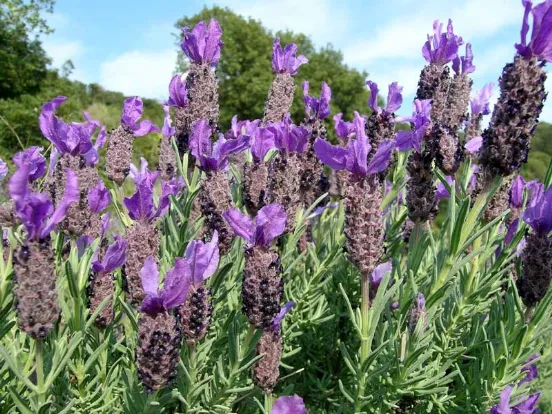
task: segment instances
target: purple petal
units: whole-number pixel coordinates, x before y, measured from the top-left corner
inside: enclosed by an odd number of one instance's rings
[[[175,128],[171,126],[171,119],[169,111],[169,106],[164,104],[163,108],[164,112],[164,122],[163,126],[161,130],[162,135],[166,138],[169,139],[175,134]]]
[[[442,199],[451,197],[450,196],[450,194],[448,190],[445,186],[441,181],[439,181],[436,187],[436,191],[435,198],[436,202],[438,202]],[[452,186],[454,185],[454,181],[452,177],[450,176],[446,176],[446,181]]]
[[[174,267],[167,272],[164,282],[164,287],[160,295],[163,302],[163,306],[167,311],[181,305],[185,302],[188,292],[192,282],[192,276],[190,264],[184,259],[176,258]]]
[[[251,153],[255,161],[259,162],[263,161],[266,155],[271,149],[275,148],[275,140],[273,132],[267,128],[258,128],[253,135],[250,143],[251,147]]]
[[[524,221],[528,223],[533,229],[537,233],[541,235],[547,235],[552,229],[552,186],[547,191],[540,196],[537,200],[532,200],[530,205],[526,209],[523,216]]]
[[[367,172],[372,174],[384,171],[388,166],[389,160],[395,147],[395,143],[391,140],[384,140],[380,145],[371,160],[367,167]]]
[[[8,168],[6,163],[1,159],[0,160],[0,178],[4,178],[7,174],[8,172]]]
[[[513,407],[513,414],[539,414],[540,412],[537,407],[538,402],[541,392],[536,393],[531,395],[526,399],[520,403],[519,403]]]
[[[215,19],[212,18],[207,28],[204,21],[199,22],[190,32],[188,27],[183,27],[183,40],[181,44],[182,49],[191,61],[199,64],[204,63],[208,63],[212,66],[216,65],[220,57],[220,50],[223,43],[221,40],[222,32],[220,25]]]
[[[473,154],[476,154],[480,149],[482,145],[482,136],[478,136],[471,139],[467,142],[465,144],[464,148],[469,152]]]
[[[538,179],[530,181],[526,184],[526,188],[528,192],[528,198],[527,205],[531,206],[535,204],[542,196],[544,192],[544,185]]]
[[[140,310],[142,312],[155,315],[156,314],[165,311],[163,303],[163,298],[156,295],[149,295],[145,297],[141,305]]]
[[[75,172],[70,169],[66,169],[66,181],[64,194],[61,201],[50,217],[40,234],[41,239],[46,236],[60,223],[65,219],[68,210],[71,205],[79,200],[79,191],[77,175]]]
[[[346,168],[347,164],[348,150],[339,146],[331,144],[325,140],[320,138],[316,138],[314,145],[315,154],[320,160],[322,162],[330,167],[335,170],[342,170]]]
[[[254,245],[269,246],[272,241],[284,232],[286,221],[286,213],[284,207],[278,204],[270,204],[260,209],[255,220],[255,236]]]
[[[521,369],[521,372],[525,372],[527,373],[525,377],[521,380],[518,386],[522,385],[522,384],[530,382],[537,378],[538,374],[538,371],[536,363],[532,363],[532,364],[527,365]],[[525,362],[527,363],[531,362],[538,358],[539,358],[539,354],[534,354]]]
[[[56,147],[53,147],[51,151],[49,159],[48,174],[51,176],[53,176],[58,159],[60,154]]]
[[[143,103],[141,99],[137,96],[126,98],[123,104],[123,110],[121,120],[121,124],[126,126],[131,129],[133,129],[138,121],[142,117],[143,109]]]
[[[512,410],[509,408],[510,396],[514,386],[508,386],[501,392],[500,396],[500,400],[499,404],[491,408],[490,414],[512,414]]]
[[[398,86],[398,82],[394,82],[389,85],[387,101],[386,112],[390,113],[390,114],[395,112],[401,107],[403,99],[402,94],[403,87]]]
[[[374,270],[370,276],[369,279],[371,286],[376,289],[378,288],[385,275],[392,271],[392,262],[390,259],[389,261],[378,265]]]
[[[133,127],[132,130],[135,137],[140,137],[149,134],[149,133],[160,132],[159,128],[150,121],[148,120],[144,120],[138,124]]]
[[[116,269],[124,265],[126,260],[126,255],[127,243],[121,236],[117,235],[113,238],[115,239],[114,243],[109,246],[101,262],[101,271],[106,272],[112,272]]]
[[[189,143],[190,149],[193,156],[201,161],[207,157],[211,157],[212,153],[212,145],[210,137],[212,132],[210,127],[204,119],[201,119],[194,123],[192,130],[192,134]]]
[[[19,168],[21,168],[23,164],[27,164],[30,166],[29,175],[29,180],[34,181],[42,177],[46,170],[46,163],[45,159],[41,153],[43,148],[35,146],[32,146],[27,149],[23,151],[19,152],[13,157],[13,161],[15,165]],[[7,166],[5,171],[7,174]]]
[[[169,106],[182,108],[186,107],[188,103],[187,92],[185,84],[182,80],[182,75],[178,74],[171,79],[169,87],[169,98],[167,102]]]
[[[58,96],[49,102],[45,103],[42,107],[41,113],[39,117],[39,126],[44,137],[48,139],[58,150],[59,152],[64,153],[69,151],[65,142],[69,132],[69,125],[64,122],[54,115],[56,111],[67,99],[65,96]]]
[[[224,218],[232,228],[234,230],[235,234],[247,241],[250,244],[254,244],[255,226],[253,222],[250,217],[244,214],[236,208],[232,208],[222,214]]]
[[[176,177],[168,181],[162,181],[161,185],[162,189],[161,195],[158,202],[157,211],[155,214],[155,217],[160,217],[166,214],[169,208],[171,195],[176,197],[184,187],[184,181],[182,177]]]
[[[154,218],[155,212],[153,198],[153,191],[155,183],[159,175],[159,172],[150,172],[147,168],[147,161],[142,157],[140,171],[132,164],[130,168],[130,176],[135,182],[135,192],[132,197],[128,197],[123,200],[124,204],[128,211],[130,216],[133,220],[148,219]]]
[[[470,101],[472,117],[480,114],[485,115],[490,114],[490,106],[489,102],[492,95],[492,91],[494,87],[494,83],[492,82],[485,85],[483,88],[476,92],[476,95]]]
[[[272,327],[273,332],[278,333],[280,332],[282,322],[286,314],[290,312],[290,311],[296,304],[295,302],[291,301],[289,301],[282,307],[280,311],[273,319],[271,329]]]
[[[155,259],[153,256],[149,256],[144,263],[140,272],[142,285],[145,293],[149,295],[157,295],[158,291],[159,277],[159,273],[157,264]]]
[[[375,82],[369,81],[367,81],[366,84],[369,87],[370,91],[369,106],[374,112],[379,113],[383,110],[378,106],[377,101],[378,94],[379,92],[378,86]]]
[[[89,190],[88,195],[88,201],[91,212],[99,213],[105,209],[109,204],[111,200],[111,196],[109,191],[101,179],[99,179],[96,186]]]
[[[299,67],[303,64],[307,63],[309,61],[302,55],[296,57],[297,47],[296,45],[292,43],[287,45],[283,51],[281,46],[279,37],[275,39],[273,43],[272,64],[273,71],[276,73],[288,73],[293,76],[297,73]]]
[[[214,274],[218,266],[219,261],[218,232],[214,231],[211,241],[207,243],[200,241],[193,240],[188,245],[185,254],[186,259],[190,265],[191,271],[191,279],[194,284],[199,284],[206,280]]]
[[[524,190],[526,185],[526,183],[522,176],[518,175],[514,180],[511,187],[510,192],[510,207],[520,208],[522,207]]]
[[[295,395],[293,396],[283,396],[278,398],[275,402],[273,406],[270,414],[308,414],[307,410],[301,397]]]
[[[110,221],[111,217],[110,213],[106,213],[102,216],[101,221],[101,233],[100,237],[103,238],[106,236],[107,232],[109,229]]]

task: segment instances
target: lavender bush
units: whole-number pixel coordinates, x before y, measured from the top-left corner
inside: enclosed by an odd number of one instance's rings
[[[489,105],[493,84],[474,92],[471,77],[478,59],[449,22],[445,30],[437,20],[421,51],[428,65],[422,69],[411,117],[394,116],[404,102],[398,81],[389,85],[386,106],[379,105],[377,83],[368,81],[371,98],[349,121],[330,111],[332,78],[323,83],[318,97],[303,83],[305,118],[294,123],[289,114],[300,66],[308,63],[293,44],[283,45],[275,38],[272,54],[273,82],[268,93],[263,120],[233,120],[230,131],[220,132],[216,66],[224,48],[217,20],[183,29],[182,50],[191,61],[188,73],[169,79],[162,127],[142,118],[142,99],[130,96],[122,105],[121,125],[109,133],[85,112],[83,123],[67,123],[54,112],[67,98],[55,97],[41,108],[40,128],[51,146],[49,167],[40,147],[32,147],[14,156],[15,170],[8,179],[8,166],[0,161],[0,174],[8,180],[11,200],[2,206],[3,254],[0,260],[0,405],[4,413],[44,413],[231,413],[297,414],[314,413],[537,413],[541,385],[550,379],[552,291],[552,162],[544,182],[527,182],[519,175],[546,96],[544,66],[552,57],[552,2],[523,1],[521,39],[499,80],[498,101],[491,114]],[[133,139],[160,131],[158,170],[142,159],[140,166],[131,165]],[[107,181],[102,181],[97,169],[104,144]],[[396,123],[407,122],[410,128],[395,131]]]

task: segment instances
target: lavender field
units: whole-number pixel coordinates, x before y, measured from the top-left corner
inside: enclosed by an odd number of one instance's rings
[[[99,89],[95,93],[117,108],[116,127],[100,120],[98,105],[76,109],[76,97],[51,94],[31,117],[41,135],[0,162],[4,194],[0,208],[3,242],[0,263],[0,413],[233,413],[296,414],[335,413],[473,413],[508,414],[552,413],[552,289],[552,159],[541,179],[528,179],[525,167],[547,95],[545,64],[552,59],[552,0],[539,3],[523,0],[519,8],[520,36],[497,82],[474,88],[479,55],[452,20],[427,22],[428,36],[420,39],[420,73],[414,101],[406,100],[401,78],[386,86],[367,76],[361,106],[335,112],[336,99],[343,109],[343,78],[329,76],[315,88],[300,74],[313,63],[282,34],[263,53],[273,69],[261,118],[244,119],[235,114],[228,129],[222,119],[235,109],[219,86],[229,78],[218,67],[225,53],[225,26],[214,17],[181,28],[180,46],[184,71],[166,79],[166,99],[161,103],[135,96],[122,98]],[[0,118],[20,143],[2,144],[2,155],[23,142],[18,133],[28,114],[13,105],[9,116]],[[4,99],[12,99],[2,88],[10,73],[0,66],[0,116]],[[0,16],[16,19],[21,2],[14,1]],[[49,93],[71,84],[51,73],[57,83]],[[362,73],[342,71],[350,79],[362,79]],[[39,29],[42,24],[38,13],[30,20]],[[341,92],[332,97],[332,84]]]

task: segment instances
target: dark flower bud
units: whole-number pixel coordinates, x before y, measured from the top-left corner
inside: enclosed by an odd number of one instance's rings
[[[431,118],[433,121],[440,120],[442,117],[446,107],[449,87],[451,82],[450,77],[450,71],[448,66],[443,66],[436,64],[430,64],[425,66],[420,75],[416,97],[416,99],[423,100],[431,99],[432,101]]]
[[[431,150],[437,166],[447,175],[454,175],[458,169],[464,157],[464,149],[459,140],[455,132],[451,129],[438,122],[434,123],[430,134],[429,141],[431,146]]]
[[[267,100],[265,104],[263,123],[276,122],[281,121],[283,118],[289,111],[291,107],[296,87],[292,75],[288,73],[277,73],[273,81],[269,90]]]
[[[282,339],[279,333],[274,332],[269,329],[263,330],[263,332],[257,346],[257,354],[265,356],[255,364],[252,369],[252,375],[254,383],[266,393],[271,393],[279,377],[279,367],[283,349]]]
[[[136,360],[138,375],[140,380],[148,392],[155,391],[166,387],[172,383],[176,377],[177,373],[178,362],[180,357],[180,345],[182,336],[177,317],[173,312],[167,311],[152,313],[141,313],[138,325],[138,346],[136,354]]]
[[[268,179],[268,167],[266,163],[262,162],[254,162],[252,163],[248,163],[244,165],[243,188],[243,198],[244,204],[251,215],[256,215],[258,210],[265,205],[266,188]]]
[[[38,240],[28,240],[26,244],[17,248],[14,253],[14,264],[16,287],[14,291],[17,301],[16,306],[19,326],[21,330],[36,339],[46,337],[53,328],[60,314],[60,310],[57,300],[55,265],[55,257],[50,245],[50,239],[48,237]]]
[[[188,343],[192,344],[202,340],[205,336],[209,327],[212,310],[212,306],[210,300],[211,295],[209,289],[202,285],[196,286],[192,285],[187,294],[186,302],[179,310],[181,321],[182,330],[184,338]]]
[[[427,153],[422,154],[415,151],[410,155],[407,166],[407,171],[410,176],[407,185],[407,193],[406,198],[409,218],[414,222],[425,222],[433,218],[437,211],[435,199],[435,190],[433,172],[431,165],[432,157]]]

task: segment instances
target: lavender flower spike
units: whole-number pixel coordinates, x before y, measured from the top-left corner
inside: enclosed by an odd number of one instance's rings
[[[286,45],[285,49],[282,50],[279,38],[275,38],[273,43],[272,64],[273,71],[278,74],[286,73],[292,75],[296,75],[299,67],[303,64],[309,63],[306,57],[302,55],[296,57],[297,45],[293,43]]]
[[[32,192],[29,186],[32,164],[24,164],[14,173],[9,182],[10,197],[14,200],[16,214],[25,228],[27,235],[23,245],[16,248],[13,254],[13,260],[17,286],[14,291],[18,303],[17,310],[18,321],[20,329],[34,338],[44,338],[53,328],[59,316],[60,310],[57,300],[55,264],[55,255],[50,246],[49,239],[50,232],[64,219],[70,206],[77,201],[79,196],[77,175],[72,171],[67,169],[66,174],[65,194],[60,204],[55,210],[52,202],[45,194]]]
[[[269,328],[274,318],[280,310],[280,303],[283,291],[283,282],[278,254],[270,249],[270,245],[275,238],[282,234],[285,228],[286,216],[284,208],[280,205],[272,204],[260,209],[254,221],[238,210],[234,208],[224,213],[224,217],[236,234],[247,241],[246,254],[242,291],[243,310],[252,325],[258,328]]]
[[[189,243],[185,253],[185,259],[190,265],[190,277],[191,281],[185,302],[179,310],[184,338],[190,344],[196,343],[204,338],[209,327],[212,308],[210,298],[211,294],[210,290],[206,287],[204,282],[216,272],[219,262],[218,233],[215,231],[210,242],[206,243],[194,240]]]
[[[535,57],[540,61],[548,62],[552,60],[552,33],[550,30],[550,25],[552,21],[552,1],[548,0],[541,3],[533,7],[533,2],[530,0],[522,0],[522,4],[525,9],[521,33],[521,43],[515,45],[518,52],[523,58],[528,59]],[[533,25],[531,37],[529,43],[527,43],[527,36],[529,29],[529,25],[528,21],[529,13],[531,13],[533,18]]]
[[[166,273],[163,289],[159,290],[158,285],[159,271],[154,257],[150,256],[145,262],[141,272],[143,288],[147,295],[144,299],[140,309],[141,313],[138,326],[138,346],[136,359],[139,378],[148,391],[161,389],[171,384],[176,376],[180,345],[182,335],[177,318],[174,313],[168,311],[183,304],[187,295],[191,281],[191,270],[190,265],[185,259],[177,258],[173,267]]]
[[[327,82],[322,82],[320,98],[318,99],[309,95],[309,82],[304,80],[302,87],[304,96],[303,101],[305,105],[305,109],[306,113],[309,118],[314,118],[320,120],[324,119],[330,115],[330,109],[331,91],[330,87],[325,83]]]
[[[308,413],[302,398],[296,395],[291,396],[283,396],[278,398],[275,402],[273,406],[270,414],[308,414]]]
[[[206,27],[205,21],[200,21],[191,31],[188,26],[183,28],[183,40],[181,44],[182,49],[186,55],[193,63],[200,64],[207,64],[215,66],[220,58],[221,48],[224,44],[221,39],[222,35],[222,29],[216,19],[212,19]]]
[[[522,259],[523,267],[522,278],[516,281],[518,291],[526,306],[531,307],[541,300],[547,293],[552,277],[552,237],[548,237],[548,233],[552,230],[552,186],[536,200],[531,200],[523,215],[523,220],[529,224],[534,231],[526,236],[526,245]]]

